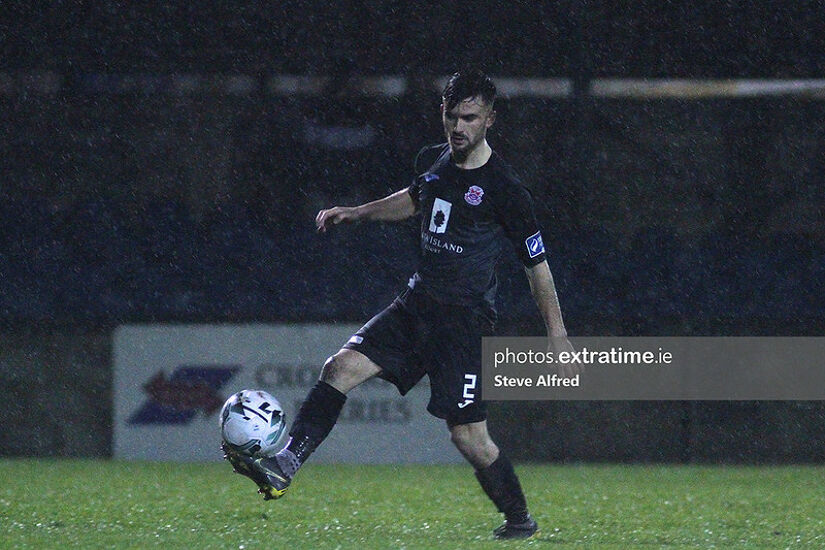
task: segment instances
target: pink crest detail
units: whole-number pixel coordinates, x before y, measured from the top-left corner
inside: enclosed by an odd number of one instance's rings
[[[464,196],[466,202],[472,206],[476,206],[480,204],[482,200],[484,193],[483,189],[481,187],[473,185],[467,191]]]

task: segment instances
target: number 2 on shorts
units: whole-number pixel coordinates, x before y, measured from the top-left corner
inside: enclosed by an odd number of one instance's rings
[[[473,374],[465,374],[464,378],[466,382],[463,387],[463,395],[464,401],[458,404],[458,408],[463,408],[474,402],[475,396],[475,391],[477,380],[477,375]]]

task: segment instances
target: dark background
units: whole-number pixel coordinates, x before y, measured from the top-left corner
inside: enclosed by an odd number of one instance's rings
[[[415,223],[360,225],[318,237],[312,221],[319,208],[371,200],[408,185],[416,150],[441,139],[436,81],[466,63],[479,64],[496,77],[571,78],[574,91],[563,97],[501,97],[490,143],[512,163],[533,191],[569,332],[578,335],[822,335],[824,323],[825,229],[823,222],[823,99],[814,95],[644,99],[609,99],[589,93],[594,78],[811,79],[825,78],[825,3],[673,2],[477,2],[447,11],[437,2],[353,2],[341,7],[313,1],[276,4],[185,3],[138,7],[114,2],[9,3],[0,16],[0,198],[0,315],[5,341],[0,367],[5,398],[1,454],[108,455],[111,377],[106,336],[119,324],[153,322],[362,322],[389,302],[416,266]],[[825,457],[822,403],[544,403],[498,404],[496,435],[519,458],[550,460],[820,461]],[[512,254],[501,264],[500,334],[535,334],[542,327],[520,267]],[[268,85],[277,74],[311,75],[332,81],[320,94],[283,94]],[[359,76],[401,76],[411,84],[402,96],[365,96]],[[65,423],[25,412],[33,402],[41,412],[54,399],[74,412]],[[248,79],[240,92],[222,84],[233,75]],[[180,75],[190,75],[197,84],[181,90]],[[95,427],[84,433],[75,426],[91,420]],[[538,428],[548,437],[528,437]]]

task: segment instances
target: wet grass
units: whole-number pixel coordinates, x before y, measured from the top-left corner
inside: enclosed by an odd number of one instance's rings
[[[285,499],[264,503],[255,493],[251,482],[231,473],[225,464],[130,463],[110,461],[81,461],[1,460],[0,471],[0,548],[223,548],[227,549],[424,548],[575,548],[825,548],[825,467],[577,466],[522,465],[518,468],[532,509],[541,526],[540,534],[528,541],[503,543],[492,540],[491,531],[501,521],[466,466],[358,466],[306,465]]]

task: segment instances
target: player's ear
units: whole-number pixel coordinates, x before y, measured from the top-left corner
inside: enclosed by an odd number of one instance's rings
[[[491,110],[487,118],[486,123],[486,128],[488,129],[494,124],[496,117],[496,112],[493,108],[493,110]]]

